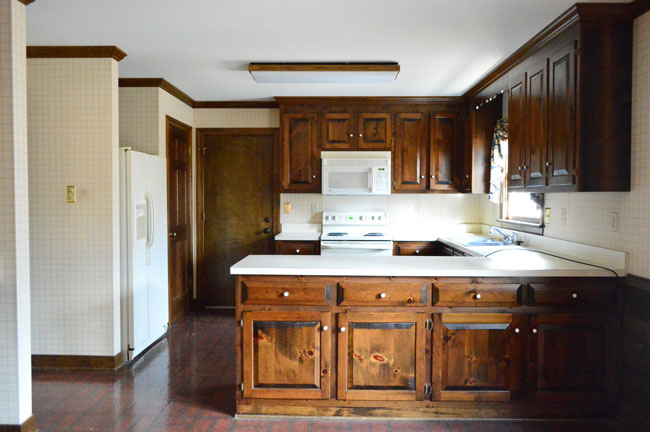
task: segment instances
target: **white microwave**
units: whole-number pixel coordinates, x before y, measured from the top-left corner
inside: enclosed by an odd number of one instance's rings
[[[345,151],[322,151],[321,155],[322,161],[322,195],[390,195],[391,187],[391,151],[369,151],[365,152]]]

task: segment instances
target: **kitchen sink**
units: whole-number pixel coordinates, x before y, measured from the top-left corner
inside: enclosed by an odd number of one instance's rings
[[[505,244],[501,241],[486,237],[473,237],[471,238],[467,238],[451,239],[451,240],[464,246],[502,246]]]

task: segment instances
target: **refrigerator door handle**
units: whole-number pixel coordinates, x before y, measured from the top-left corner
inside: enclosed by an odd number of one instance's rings
[[[153,243],[155,230],[154,206],[153,199],[149,192],[145,192],[145,196],[147,211],[147,235],[146,239],[147,257],[147,265],[149,265],[149,251]]]

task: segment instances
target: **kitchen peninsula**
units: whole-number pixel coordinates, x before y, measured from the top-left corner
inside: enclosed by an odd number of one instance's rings
[[[237,353],[237,414],[245,414],[431,418],[436,417],[550,418],[605,417],[614,413],[617,387],[618,297],[615,272],[542,255],[519,248],[488,256],[447,257],[399,256],[248,256],[230,269],[236,275]]]

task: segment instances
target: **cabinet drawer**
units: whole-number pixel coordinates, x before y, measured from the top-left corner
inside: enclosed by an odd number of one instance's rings
[[[347,282],[338,284],[338,304],[344,306],[427,306],[427,283],[377,283]]]
[[[301,241],[276,241],[276,254],[289,255],[319,255],[319,242]]]
[[[520,300],[521,284],[499,284],[485,283],[475,284],[435,283],[433,298],[435,306],[467,306],[500,307],[512,307],[520,305]]]
[[[394,255],[409,256],[433,256],[437,255],[437,250],[435,242],[395,242],[394,249]]]
[[[327,306],[331,304],[331,284],[324,282],[289,282],[285,283],[277,282],[254,282],[244,281],[242,284],[242,303],[248,305],[300,305]]]
[[[614,284],[604,283],[581,283],[575,284],[568,281],[565,283],[555,283],[551,284],[535,283],[529,285],[528,296],[528,304],[536,306],[568,306],[591,305],[615,305],[617,298]]]

